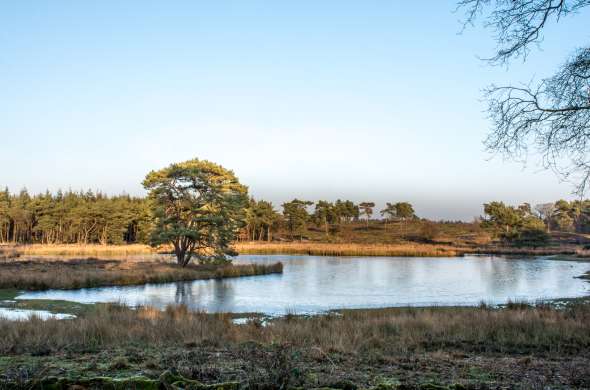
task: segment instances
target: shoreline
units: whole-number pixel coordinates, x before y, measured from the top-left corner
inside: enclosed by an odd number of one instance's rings
[[[242,319],[246,321],[272,321],[287,318],[309,318],[336,315],[341,316],[346,314],[367,315],[392,314],[426,310],[438,312],[455,311],[471,311],[484,309],[491,310],[501,310],[517,308],[527,308],[534,309],[540,307],[550,308],[556,310],[562,310],[574,305],[590,305],[590,291],[586,295],[574,297],[561,297],[544,299],[507,301],[503,303],[487,303],[483,301],[478,304],[462,305],[409,305],[374,307],[338,308],[315,313],[286,313],[281,315],[269,314],[261,312],[206,312],[196,311],[185,308],[186,312],[211,316],[228,316],[234,319]],[[74,301],[45,299],[18,299],[19,295],[27,290],[20,290],[0,289],[0,309],[19,310],[44,311],[53,314],[61,314],[77,316],[83,316],[100,307],[116,306],[132,310],[139,309],[154,310],[164,312],[172,308],[182,308],[184,305],[169,305],[165,308],[158,308],[147,305],[140,305],[136,307],[112,302],[83,303]],[[586,279],[590,284],[590,271],[575,278]],[[0,317],[0,321],[7,318]]]
[[[154,260],[108,259],[87,258],[69,259],[18,259],[0,262],[0,289],[9,290],[22,290],[35,291],[53,289],[71,289],[139,285],[154,283],[164,283],[208,279],[217,279],[261,275],[283,272],[283,263],[265,264],[193,264],[183,267],[170,262]]]

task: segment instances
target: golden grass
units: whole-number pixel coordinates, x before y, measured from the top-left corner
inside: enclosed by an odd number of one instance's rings
[[[508,246],[504,247],[500,246],[488,246],[475,248],[469,251],[471,253],[487,254],[498,255],[522,255],[531,256],[554,255],[577,255],[583,258],[582,251],[571,245],[560,245],[558,246],[536,247],[512,247]]]
[[[447,245],[423,244],[413,243],[391,244],[352,244],[330,243],[302,242],[283,242],[277,243],[273,242],[269,243],[265,242],[239,242],[234,247],[239,253],[246,254],[292,254],[307,255],[330,256],[389,256],[412,257],[452,257],[461,255],[467,250],[463,248]]]
[[[296,254],[338,256],[373,256],[446,257],[459,255],[463,252],[462,248],[446,245],[411,243],[389,244],[357,244],[306,242],[239,242],[233,246],[239,253],[250,254]],[[121,257],[145,254],[154,254],[159,252],[150,246],[138,244],[124,245],[78,245],[74,244],[56,245],[48,245],[35,244],[12,247],[11,255],[18,254],[25,256],[67,256]]]
[[[70,244],[51,245],[41,244],[33,244],[29,245],[19,245],[12,248],[22,255],[34,256],[39,255],[68,256],[92,256],[96,257],[103,256],[123,256],[143,254],[156,253],[155,249],[147,245],[139,244],[117,245],[104,245],[90,244],[86,245]]]
[[[0,289],[21,289],[32,290],[85,288],[103,286],[126,285],[136,285],[148,283],[161,283],[190,280],[248,276],[282,272],[282,263],[268,265],[251,264],[231,265],[206,265],[192,264],[185,267],[180,267],[171,260],[146,260],[133,259],[123,260],[90,258],[82,259],[50,259],[17,259],[0,262]]]
[[[220,346],[253,341],[265,344],[285,343],[299,347],[356,353],[408,354],[423,351],[454,350],[484,352],[519,353],[534,353],[587,354],[590,343],[590,304],[577,304],[562,310],[546,307],[530,307],[516,304],[512,309],[460,308],[391,309],[370,311],[346,311],[339,315],[305,317],[289,316],[270,322],[266,327],[254,322],[243,325],[232,324],[230,315],[196,313],[188,311],[185,307],[170,307],[161,312],[151,308],[130,309],[116,305],[99,305],[96,309],[76,319],[63,321],[31,319],[20,321],[0,320],[0,354],[34,353],[38,351],[87,350],[104,348],[148,345],[154,347],[213,344]]]
[[[241,254],[285,254],[331,256],[387,256],[410,257],[452,257],[470,253],[490,254],[539,255],[566,254],[584,257],[590,257],[589,252],[572,245],[563,245],[537,248],[523,247],[525,248],[490,245],[480,246],[444,243],[422,243],[410,242],[388,243],[335,243],[311,241],[297,242],[267,242],[256,241],[252,242],[236,242],[233,247]],[[149,246],[140,244],[120,245],[78,245],[74,244],[52,245],[33,244],[29,245],[9,246],[0,247],[0,260],[14,258],[21,256],[95,257],[100,258],[119,258],[170,252],[170,248],[164,247],[156,249]]]

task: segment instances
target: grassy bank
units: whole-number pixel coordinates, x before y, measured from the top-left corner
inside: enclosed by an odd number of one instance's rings
[[[555,245],[543,247],[520,247],[489,245],[480,246],[462,243],[423,243],[407,241],[401,241],[394,243],[343,243],[312,241],[277,241],[273,242],[256,241],[252,242],[238,242],[233,245],[240,254],[281,254],[331,256],[388,256],[411,257],[452,257],[467,254],[529,255],[573,255],[581,257],[590,257],[590,251],[571,244]],[[42,245],[36,244],[32,245],[0,248],[0,260],[21,257],[41,256],[52,257],[89,257],[114,258],[150,256],[166,252],[166,248],[162,248],[158,251],[146,245]]]
[[[338,256],[372,256],[445,257],[459,255],[468,248],[450,245],[438,244],[427,244],[408,242],[401,242],[393,244],[365,243],[339,243],[311,242],[238,242],[234,246],[239,253],[246,254],[292,254]],[[4,253],[4,258],[11,258],[23,256],[98,257],[104,258],[115,257],[123,257],[141,255],[150,255],[158,253],[155,249],[148,246],[139,244],[127,245],[47,245],[35,244],[11,247],[5,247],[0,253]],[[161,248],[162,252],[166,252],[166,248]]]
[[[408,243],[394,244],[350,244],[328,243],[304,242],[248,242],[246,243],[238,243],[234,246],[238,252],[244,254],[291,254],[325,256],[391,256],[414,257],[451,257],[461,255],[465,249],[446,245],[439,245]]]
[[[145,261],[128,259],[124,260],[88,258],[84,259],[28,259],[20,258],[0,262],[0,289],[42,290],[47,289],[69,289],[108,286],[138,285],[148,283],[161,283],[190,280],[259,275],[282,272],[282,263],[267,265],[250,264],[238,265],[204,265],[192,264],[183,268],[170,261],[158,260]]]
[[[382,389],[411,388],[458,383],[468,388],[521,387],[525,388],[582,387],[590,385],[590,304],[573,304],[560,311],[548,306],[534,308],[523,305],[512,305],[505,309],[475,308],[354,310],[318,317],[290,316],[272,321],[265,326],[256,321],[241,325],[232,324],[230,315],[193,313],[180,306],[162,311],[144,307],[134,311],[117,305],[101,305],[77,319],[64,321],[34,319],[16,322],[0,321],[0,371],[6,379],[30,380],[49,375],[60,375],[93,377],[106,376],[130,377],[140,374],[156,379],[163,371],[171,369],[188,378],[206,383],[237,382],[237,387],[274,389],[299,387],[310,388],[328,386],[343,389],[365,388],[383,385]]]
[[[586,251],[573,245],[561,245],[559,246],[533,247],[490,246],[471,248],[466,250],[465,253],[480,254],[504,255],[542,256],[549,255],[564,255],[580,257],[585,257]]]
[[[521,247],[492,245],[484,246],[476,246],[433,244],[425,244],[406,242],[395,244],[350,244],[303,242],[242,242],[234,245],[240,254],[283,254],[329,256],[387,256],[410,257],[453,257],[471,254],[513,255],[530,256],[567,255],[582,258],[590,258],[590,251],[574,245],[560,245],[541,247]]]
[[[22,256],[87,256],[98,257],[127,256],[156,253],[155,249],[147,245],[140,244],[118,245],[105,245],[91,244],[85,245],[71,244],[55,245],[33,244],[29,245],[5,246],[3,250],[0,246],[0,253],[4,252],[9,253],[16,253]]]

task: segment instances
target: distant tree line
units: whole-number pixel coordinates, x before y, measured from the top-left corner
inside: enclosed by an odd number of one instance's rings
[[[282,229],[286,230],[290,239],[302,239],[311,224],[323,230],[326,235],[337,233],[343,225],[359,222],[363,217],[367,230],[369,227],[369,223],[374,212],[375,202],[362,202],[357,204],[350,200],[337,200],[333,202],[322,200],[315,202],[297,199],[282,204],[282,214],[273,208],[272,203],[263,200],[257,201],[251,198],[246,218],[247,224],[241,238],[248,241],[261,240],[271,241],[274,233]],[[387,221],[405,221],[416,217],[412,205],[406,201],[396,203],[387,203],[387,207],[380,214],[385,217]]]
[[[510,242],[525,244],[538,244],[548,241],[548,233],[554,230],[562,232],[590,233],[590,200],[576,200],[569,202],[565,200],[560,200],[554,203],[539,204],[533,208],[530,204],[524,203],[516,207],[507,205],[502,202],[492,202],[484,204],[484,211],[485,215],[482,219],[482,226],[490,231],[503,240]]]
[[[84,244],[89,243],[116,244],[140,242],[147,242],[152,224],[152,219],[146,199],[126,195],[108,196],[98,192],[86,191],[88,192],[59,191],[54,194],[48,192],[31,196],[25,189],[16,194],[11,194],[7,188],[0,193],[0,242],[57,244],[64,243]]]
[[[86,244],[93,243],[104,244],[149,243],[157,218],[153,215],[149,197],[134,197],[127,195],[108,196],[101,192],[85,191],[60,191],[32,195],[25,189],[14,195],[6,188],[0,192],[0,243]],[[323,230],[326,235],[337,233],[342,225],[360,222],[362,217],[367,228],[374,212],[375,202],[362,202],[358,204],[350,200],[338,200],[334,202],[323,200],[315,202],[297,199],[282,204],[282,212],[277,211],[271,202],[251,198],[246,209],[246,225],[242,228],[239,240],[273,241],[279,231],[285,232],[289,239],[303,239],[308,229],[313,226]],[[415,218],[413,206],[406,202],[390,203],[379,213],[386,219],[386,225],[394,221],[403,221]]]
[[[149,243],[157,220],[153,214],[149,197],[134,197],[127,195],[108,196],[100,192],[84,191],[61,191],[32,195],[25,189],[13,195],[7,188],[0,192],[0,243],[89,244]],[[367,230],[374,214],[375,202],[364,202],[356,203],[350,200],[338,200],[334,202],[323,200],[314,202],[298,199],[283,203],[279,212],[270,201],[250,198],[245,211],[245,224],[238,238],[245,241],[271,241],[281,235],[293,240],[305,238],[309,228],[321,229],[326,235],[337,234],[342,226],[354,223],[363,224]],[[550,231],[590,233],[590,200],[560,201],[553,203],[540,204],[533,207],[527,203],[517,206],[506,205],[502,202],[492,202],[484,204],[484,215],[481,219],[481,225],[496,237],[507,242],[537,245],[546,241]],[[388,202],[379,213],[383,218],[381,222],[387,231],[393,223],[397,223],[403,235],[407,222],[417,218],[413,206],[407,202]],[[435,230],[434,226],[427,225],[425,229]]]

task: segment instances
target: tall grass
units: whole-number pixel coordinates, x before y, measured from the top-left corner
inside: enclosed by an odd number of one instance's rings
[[[514,247],[508,246],[504,247],[500,246],[492,246],[480,247],[469,250],[470,253],[503,255],[525,255],[530,256],[553,255],[572,255],[581,254],[575,247],[566,245],[560,246],[536,247]]]
[[[4,247],[0,246],[0,260],[7,260],[14,259],[20,257],[20,253],[18,251],[11,247]]]
[[[72,244],[60,244],[56,245],[40,244],[34,244],[30,245],[19,245],[14,247],[14,250],[23,255],[35,256],[36,255],[72,256],[92,256],[96,257],[103,256],[122,256],[155,253],[155,249],[147,245],[139,244],[111,245],[106,245],[90,244],[86,245]]]
[[[565,245],[536,248],[525,248],[498,246],[478,246],[455,243],[422,243],[416,242],[382,243],[377,242],[365,243],[336,243],[312,241],[305,242],[236,242],[233,247],[240,253],[247,254],[288,254],[330,256],[388,256],[411,257],[449,257],[460,256],[467,253],[530,255],[547,255],[558,254],[577,255],[581,257],[590,257],[589,252],[571,245]],[[79,245],[75,244],[55,245],[48,245],[34,244],[0,248],[0,260],[14,258],[19,256],[47,256],[116,258],[169,252],[170,248],[163,247],[157,250],[149,246],[140,244],[120,245]]]
[[[370,311],[350,311],[337,315],[306,317],[290,316],[272,321],[266,327],[253,322],[245,325],[234,325],[229,315],[194,313],[183,307],[168,307],[164,312],[148,307],[132,310],[118,305],[101,305],[95,310],[79,318],[65,321],[32,319],[21,321],[0,320],[0,354],[35,353],[39,351],[85,351],[105,348],[143,345],[155,347],[212,344],[221,346],[250,341],[266,344],[287,343],[294,346],[352,353],[372,352],[403,354],[424,351],[451,350],[526,354],[535,352],[569,354],[588,354],[590,343],[590,305],[580,304],[564,310],[541,307],[515,306],[511,309],[468,308],[426,309],[393,309]]]
[[[239,253],[250,254],[292,254],[326,256],[389,256],[412,257],[451,257],[462,255],[463,249],[445,245],[437,245],[410,243],[398,244],[349,244],[331,243],[297,242],[267,243],[250,242],[248,243],[238,243],[234,246]]]
[[[31,290],[87,288],[92,287],[122,285],[135,285],[149,283],[162,283],[178,281],[259,275],[264,274],[282,272],[282,264],[258,265],[245,264],[231,265],[206,265],[192,264],[185,267],[181,267],[170,261],[158,261],[120,260],[89,258],[85,259],[46,259],[16,260],[0,262],[0,289],[22,289]]]

